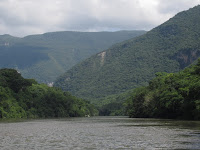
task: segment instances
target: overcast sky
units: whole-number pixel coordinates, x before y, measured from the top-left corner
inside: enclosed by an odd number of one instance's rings
[[[166,21],[177,13],[181,11],[186,10],[200,4],[200,0],[0,0],[0,34],[10,34],[16,36],[23,36],[33,34],[39,34],[47,32],[60,31],[105,31],[128,30],[149,30],[157,26]]]

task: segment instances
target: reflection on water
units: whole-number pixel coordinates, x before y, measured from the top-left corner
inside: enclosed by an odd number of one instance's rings
[[[35,120],[31,120],[23,122],[8,122],[10,123],[2,122],[0,124],[0,149],[4,150],[8,150],[12,149],[16,150],[31,149],[39,149],[43,150],[52,149],[56,150],[71,149],[119,149],[200,149],[200,122],[190,121],[177,121],[171,120],[149,119],[134,119],[123,117],[93,117],[89,118],[75,118],[57,119]]]

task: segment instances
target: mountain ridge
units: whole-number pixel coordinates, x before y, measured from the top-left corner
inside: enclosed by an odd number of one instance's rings
[[[154,77],[156,72],[177,72],[190,64],[197,59],[200,55],[200,18],[198,14],[200,14],[200,6],[195,6],[197,7],[179,13],[164,23],[143,35],[117,44],[102,52],[92,56],[81,63],[75,66],[57,79],[55,85],[65,90],[69,91],[76,96],[87,99],[100,99],[109,95],[118,94],[137,87],[145,85]],[[101,62],[103,54],[103,63]]]
[[[145,33],[145,31],[132,31],[110,32],[83,32],[63,31],[58,32],[53,32],[41,34],[33,35],[26,36],[22,38],[18,37],[14,37],[10,35],[0,35],[0,68],[12,68],[16,69],[22,73],[23,77],[28,78],[33,78],[40,82],[46,83],[53,82],[56,78],[74,65],[88,57],[107,48],[113,44]]]

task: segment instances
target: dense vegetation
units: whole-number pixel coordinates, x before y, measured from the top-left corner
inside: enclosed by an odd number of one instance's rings
[[[114,44],[145,33],[145,31],[120,31],[118,32],[61,32],[47,33],[40,35],[33,35],[22,38],[13,37],[9,35],[4,35],[0,36],[0,68],[12,68],[16,69],[21,72],[22,76],[28,78],[34,78],[39,82],[48,83],[52,82],[60,75],[69,69],[74,65],[86,58],[87,58],[96,53],[102,51],[107,48]]]
[[[115,45],[107,50],[102,52],[87,59],[81,63],[75,66],[57,79],[55,86],[59,87],[66,91],[69,91],[76,96],[94,101],[102,100],[108,96],[118,94],[137,87],[147,85],[150,80],[154,78],[156,72],[178,72],[196,60],[200,55],[200,6],[197,6],[189,10],[180,13],[166,22],[143,35]]]
[[[130,117],[149,117],[168,118],[189,119],[196,120],[200,120],[200,58],[197,65],[187,68],[182,71],[178,73],[157,73],[155,78],[149,82],[148,86],[135,89],[131,97],[129,98],[127,107],[128,109],[128,113]]]
[[[0,118],[36,118],[41,117],[39,118],[56,117],[71,117],[89,115],[93,115],[97,114],[97,112],[93,105],[86,101],[77,98],[73,96],[67,92],[63,92],[57,88],[49,87],[44,84],[38,84],[35,80],[31,79],[24,79],[16,70],[12,69],[1,69],[0,72]]]
[[[99,111],[99,115],[104,116],[123,116],[127,115],[126,110],[126,104],[127,106],[126,102],[127,98],[131,96],[132,94],[132,90],[131,90],[127,91],[128,92],[112,95],[110,95],[101,99],[95,100],[97,101],[92,101],[92,103],[96,106]]]

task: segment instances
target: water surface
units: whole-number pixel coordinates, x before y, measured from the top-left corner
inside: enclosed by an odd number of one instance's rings
[[[179,149],[200,149],[200,122],[196,121],[177,121],[171,120],[149,119],[136,119],[124,117],[93,117],[89,118],[75,118],[55,119],[33,120],[29,120],[22,122],[0,122],[0,150],[27,150],[32,149],[47,150],[51,149],[55,150],[72,149],[78,150],[107,149]]]

